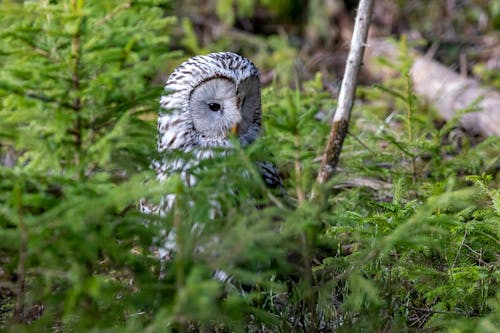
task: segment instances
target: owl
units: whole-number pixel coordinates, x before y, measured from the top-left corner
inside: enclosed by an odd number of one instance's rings
[[[221,52],[192,57],[175,69],[166,82],[165,88],[166,94],[159,99],[161,109],[158,120],[157,150],[161,155],[169,151],[177,151],[193,154],[195,161],[186,161],[181,158],[164,158],[153,163],[159,182],[164,181],[171,173],[180,173],[184,181],[189,185],[194,185],[195,179],[186,172],[196,161],[213,157],[216,149],[232,147],[230,135],[236,135],[241,145],[245,147],[261,135],[261,99],[259,71],[251,61],[237,54],[229,52]],[[281,180],[275,168],[268,162],[257,162],[264,181],[269,187],[281,187]],[[144,212],[154,212],[161,213],[170,208],[176,197],[167,194],[160,207],[147,206],[143,201],[140,208]]]
[[[191,187],[197,181],[188,171],[199,161],[211,158],[225,148],[231,148],[233,144],[229,137],[236,136],[243,147],[251,143],[261,134],[262,115],[259,71],[251,61],[237,54],[229,52],[222,52],[192,57],[175,69],[168,79],[165,86],[165,94],[160,100],[161,109],[158,120],[157,148],[160,156],[165,156],[153,163],[158,181],[162,182],[174,173],[180,174],[184,182]],[[142,200],[140,206],[141,212],[163,215],[171,209],[176,195],[166,194],[159,205],[152,205]],[[282,187],[282,183],[277,171],[270,162],[256,162],[264,181],[270,187]],[[158,249],[160,258],[169,256],[175,246],[175,230],[172,230],[159,237],[165,242]],[[173,157],[169,152],[189,153],[192,157],[188,160],[178,157]]]

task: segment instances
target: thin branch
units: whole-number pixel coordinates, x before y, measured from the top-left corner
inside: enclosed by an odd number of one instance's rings
[[[16,198],[18,202],[17,213],[19,233],[19,259],[17,267],[17,277],[16,300],[14,314],[15,321],[19,323],[23,322],[25,313],[25,284],[26,278],[25,274],[26,268],[27,251],[28,237],[27,227],[24,221],[23,217],[22,200],[22,196],[21,189],[14,194],[19,197]]]
[[[359,4],[349,53],[339,96],[338,105],[335,113],[329,138],[323,154],[320,168],[318,173],[317,180],[318,184],[323,184],[329,180],[333,174],[337,165],[343,142],[347,133],[348,126],[351,113],[359,69],[361,65],[367,38],[370,21],[373,5],[373,0],[361,0]]]
[[[82,116],[80,113],[81,107],[82,109],[80,94],[80,77],[79,73],[81,50],[81,39],[82,19],[80,18],[78,22],[78,29],[72,37],[71,46],[71,57],[73,61],[72,66],[72,88],[77,94],[72,103],[76,116],[73,131],[75,138],[75,147],[77,152],[75,158],[75,164],[79,165],[82,153],[83,138],[82,127]],[[78,3],[74,0],[71,3],[75,13],[79,14],[80,9]],[[83,169],[79,175],[83,178]]]
[[[55,98],[32,92],[26,91],[26,89],[18,87],[8,85],[0,81],[0,90],[4,90],[12,94],[23,97],[38,100],[42,102],[49,103],[54,103],[62,107],[70,109],[74,109],[73,105],[66,102],[61,101]]]
[[[57,100],[57,99],[49,97],[39,94],[37,94],[29,92],[24,93],[20,93],[17,91],[10,91],[14,93],[14,94],[37,100],[48,103],[54,103],[65,108],[72,109],[74,110],[74,106],[71,104]]]
[[[467,316],[468,314],[464,312],[460,311],[450,311],[438,310],[434,310],[426,308],[422,308],[406,305],[403,304],[402,306],[411,310],[419,311],[427,313],[436,314],[443,314],[456,315]]]
[[[406,96],[405,102],[406,100],[407,114],[407,126],[408,138],[410,145],[410,149],[412,150],[411,157],[412,181],[414,185],[416,182],[416,160],[417,156],[413,153],[414,135],[414,121],[415,117],[414,114],[415,106],[414,96],[412,92],[413,90],[411,78],[409,72],[405,73],[406,89]]]
[[[302,167],[300,158],[301,156],[301,146],[300,137],[298,131],[296,131],[294,139],[295,147],[296,145],[295,153],[294,164],[296,183],[296,191],[298,203],[300,205],[305,201],[305,197],[302,185],[302,171],[301,173]]]
[[[348,131],[347,134],[349,135],[362,146],[369,151],[374,154],[376,154],[376,152],[365,144],[364,142],[355,135]]]
[[[454,260],[451,266],[451,268],[452,270],[455,266],[458,260],[461,250],[464,245],[467,235],[467,228],[465,228],[464,234],[460,245],[458,249]]]
[[[131,8],[132,5],[131,2],[126,2],[117,7],[110,13],[94,23],[96,27],[108,22],[110,20],[115,16],[121,12],[122,11]]]

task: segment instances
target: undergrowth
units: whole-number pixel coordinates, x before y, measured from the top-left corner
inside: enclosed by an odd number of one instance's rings
[[[195,171],[198,185],[188,188],[177,175],[158,185],[147,166],[154,157],[155,122],[149,115],[156,110],[160,89],[151,82],[171,53],[165,50],[173,19],[164,16],[162,1],[140,1],[125,10],[120,2],[72,2],[67,6],[34,1],[25,8],[15,5],[1,5],[3,24],[0,76],[0,135],[3,164],[0,168],[0,327],[8,332],[79,331],[167,332],[204,331],[229,332],[351,331],[420,331],[493,332],[500,324],[500,304],[498,262],[500,195],[498,189],[498,137],[476,142],[461,132],[457,121],[437,127],[434,113],[415,98],[408,75],[411,59],[405,54],[398,63],[388,64],[402,73],[401,77],[375,87],[361,87],[336,177],[319,189],[314,181],[330,126],[317,119],[318,112],[333,109],[336,103],[323,90],[320,75],[297,91],[275,85],[263,89],[264,136],[246,149],[237,148],[227,157],[205,161]],[[177,251],[171,261],[162,264],[150,253],[154,241],[161,232],[175,226]],[[286,193],[266,189],[253,163],[259,160],[273,160],[283,176]],[[136,206],[141,197],[159,201],[165,193],[176,193],[175,207],[164,217],[140,214]],[[231,278],[225,283],[214,278],[214,272],[224,272]],[[13,20],[22,12],[25,20]],[[310,200],[313,189],[320,194]]]

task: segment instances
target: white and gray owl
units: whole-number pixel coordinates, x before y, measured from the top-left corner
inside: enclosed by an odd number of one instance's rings
[[[238,137],[241,145],[245,146],[254,141],[261,134],[261,100],[259,71],[250,60],[232,52],[220,52],[190,58],[175,69],[168,79],[165,86],[166,95],[162,96],[160,102],[161,109],[158,121],[158,136],[157,147],[160,154],[170,151],[178,151],[193,154],[196,161],[212,157],[214,153],[214,148],[223,148],[232,146],[229,136],[233,133]],[[185,182],[192,186],[195,180],[185,173],[191,165],[181,159],[167,157],[153,163],[159,182],[164,181],[171,173],[180,173]],[[275,168],[268,162],[257,162],[264,181],[269,187],[281,186],[281,181]],[[156,213],[161,215],[171,207],[175,197],[167,194],[160,206],[153,206],[141,201],[141,211],[148,213]]]

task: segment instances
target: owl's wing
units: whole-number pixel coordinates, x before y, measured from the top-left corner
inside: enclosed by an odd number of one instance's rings
[[[256,162],[257,166],[258,166],[263,180],[266,185],[270,188],[278,188],[282,191],[284,191],[284,188],[283,183],[278,171],[272,163],[267,161],[262,161],[260,162]]]

